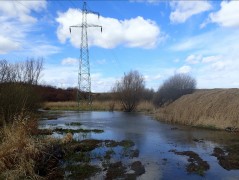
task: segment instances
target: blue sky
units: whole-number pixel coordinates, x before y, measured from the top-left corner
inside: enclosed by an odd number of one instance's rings
[[[92,92],[106,92],[110,90],[116,81],[120,79],[123,75],[131,70],[137,70],[145,77],[146,87],[157,90],[164,80],[176,73],[188,73],[196,79],[198,88],[239,88],[239,1],[171,1],[141,0],[119,1],[113,0],[105,1],[95,0],[86,2],[89,9],[101,13],[99,19],[94,15],[88,15],[88,23],[103,25],[103,32],[96,28],[88,29],[92,88]],[[10,62],[16,62],[23,61],[29,57],[44,57],[44,68],[40,83],[64,88],[77,86],[78,70],[78,64],[80,53],[80,29],[74,29],[70,35],[69,26],[81,23],[81,13],[82,1],[70,0],[61,1],[31,0],[19,1],[1,0],[0,13],[0,59],[6,59]]]

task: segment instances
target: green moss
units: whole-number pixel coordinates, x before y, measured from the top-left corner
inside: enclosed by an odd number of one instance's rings
[[[119,142],[112,140],[105,140],[104,143],[105,141],[105,146],[108,147],[112,147],[121,146],[127,148],[131,147],[135,145],[133,141],[129,140],[123,140]]]
[[[106,150],[104,158],[106,159],[110,159],[112,154],[113,155],[116,153],[112,150],[114,149],[111,149],[107,151]]]
[[[182,151],[182,152],[174,150],[169,151],[172,152],[173,152],[178,155],[182,155],[190,157],[188,158],[188,162],[190,163],[187,164],[186,169],[188,173],[195,173],[201,176],[203,176],[206,170],[207,171],[208,171],[210,167],[208,163],[206,162],[208,161],[203,161],[200,156],[196,153],[192,151]]]
[[[237,144],[233,145],[230,145],[223,148],[226,150],[221,150],[223,149],[217,147],[213,149],[215,150],[214,151],[213,156],[216,156],[219,161],[219,163],[224,169],[229,170],[235,169],[239,169],[239,145]]]
[[[73,122],[69,123],[65,123],[66,126],[79,126],[83,125],[79,122]]]
[[[131,147],[135,145],[133,141],[129,140],[124,140],[120,142],[119,141],[119,145],[123,147],[127,148]]]
[[[91,151],[99,147],[100,146],[102,141],[101,140],[91,139],[87,139],[89,140],[85,140],[78,142],[72,143],[70,148],[69,146],[69,149],[72,149],[73,152],[84,152]]]
[[[90,154],[82,152],[77,152],[79,153],[68,153],[68,154],[65,158],[66,161],[71,162],[82,162],[86,163],[90,162],[91,158],[90,159]]]
[[[95,175],[96,173],[100,171],[100,168],[96,166],[94,166],[87,164],[81,164],[79,165],[71,165],[66,167],[66,171],[70,172],[71,174],[66,178],[69,179],[86,179],[90,177]]]
[[[95,129],[69,129],[57,128],[53,130],[58,133],[73,133],[71,134],[78,133],[87,133],[91,132],[98,133],[103,133],[104,131],[105,130]]]

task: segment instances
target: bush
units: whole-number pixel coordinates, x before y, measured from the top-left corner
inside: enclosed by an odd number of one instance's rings
[[[0,84],[0,116],[1,114],[0,121],[0,126],[3,125],[14,122],[13,121],[15,116],[24,111],[25,113],[30,112],[36,111],[40,106],[40,98],[35,92],[34,88],[30,85],[23,84],[17,83],[3,83],[5,84]]]
[[[19,63],[11,64],[4,60],[0,60],[0,126],[9,123],[13,123],[14,117],[18,115],[23,112],[31,112],[36,110],[39,106],[39,101],[40,99],[36,92],[35,93],[34,85],[37,85],[42,69],[42,59],[35,60],[31,59],[23,63]]]
[[[142,93],[144,89],[144,80],[142,75],[137,71],[131,71],[127,74],[125,74],[121,81],[117,82],[114,87],[113,90],[115,93],[116,97],[121,103],[125,111],[130,112],[134,110],[140,101]]]
[[[161,87],[160,86],[158,90],[156,93],[153,101],[154,105],[158,106],[162,106],[164,105],[172,102],[184,95],[189,94],[194,92],[196,87],[196,80],[190,76],[186,74],[176,74],[165,81]]]

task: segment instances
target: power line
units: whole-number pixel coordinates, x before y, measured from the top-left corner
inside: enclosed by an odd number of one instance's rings
[[[87,21],[87,14],[97,14],[99,18],[99,13],[90,11],[87,9],[86,2],[83,3],[82,14],[82,21],[81,25],[74,25],[69,27],[70,33],[72,28],[81,28],[81,40],[80,59],[79,63],[78,82],[78,106],[87,103],[87,105],[91,105],[92,100],[91,97],[91,84],[90,69],[89,56],[88,41],[87,28],[92,27],[100,27],[102,33],[102,26],[92,24],[88,24]]]

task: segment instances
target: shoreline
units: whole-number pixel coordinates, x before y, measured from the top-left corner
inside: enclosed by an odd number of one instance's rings
[[[192,121],[184,120],[180,119],[180,117],[178,121],[172,114],[175,113],[173,109],[170,107],[175,104],[173,103],[163,108],[155,108],[151,102],[141,102],[138,106],[138,108],[133,112],[142,113],[150,116],[158,121],[167,122],[165,123],[184,125],[193,127],[202,128],[213,130],[218,130],[223,131],[225,130],[231,132],[238,132],[238,128],[233,126],[233,124],[228,123],[224,123],[224,125],[222,125],[218,126],[216,122],[211,119],[207,117],[204,119]],[[119,111],[123,112],[122,108],[121,108],[119,103],[115,103],[111,101],[104,101],[102,102],[96,101],[92,103],[92,106],[90,110],[89,107],[83,107],[82,109],[78,109],[78,105],[77,102],[45,102],[44,105],[43,110],[65,111],[115,111]],[[114,108],[111,107],[112,103],[114,103]],[[178,99],[174,102],[177,103]],[[168,113],[170,112],[168,111],[172,111],[172,113]],[[167,108],[171,108],[170,110]],[[189,96],[191,95],[186,95]]]

